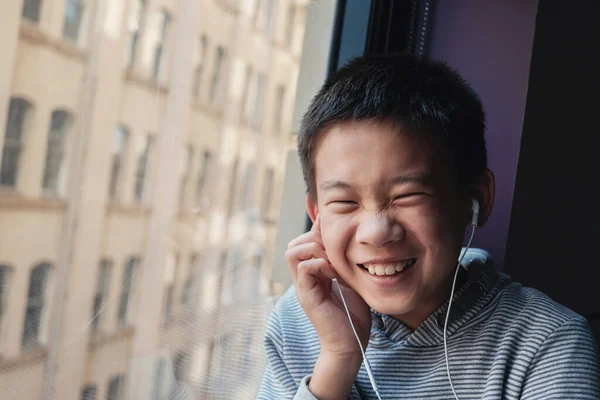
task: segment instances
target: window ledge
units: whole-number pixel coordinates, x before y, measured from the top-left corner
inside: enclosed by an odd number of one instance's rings
[[[42,347],[34,349],[27,350],[21,355],[8,359],[4,359],[0,358],[0,373],[7,372],[15,369],[20,368],[34,364],[38,363],[45,360],[47,356],[47,349]]]
[[[52,38],[47,34],[39,29],[39,27],[35,24],[26,20],[23,20],[20,27],[20,38],[34,45],[38,45],[51,47],[60,53],[70,58],[83,62],[87,59],[87,52],[71,42],[61,39],[56,39]]]
[[[127,68],[125,71],[125,80],[134,84],[140,85],[149,91],[153,93],[157,92],[163,95],[168,94],[169,90],[168,86],[164,83],[158,81],[151,78],[145,78],[141,76],[137,73],[131,68]]]
[[[67,206],[67,201],[60,199],[51,199],[41,198],[37,199],[27,198],[12,189],[4,188],[0,188],[0,209],[35,210],[45,210],[52,211],[56,210],[61,211],[65,210]]]
[[[239,14],[240,10],[239,9],[239,0],[215,0],[215,3],[221,8],[225,11],[235,16]]]
[[[88,346],[91,349],[97,349],[105,345],[124,340],[133,338],[135,331],[134,327],[129,326],[124,328],[119,329],[116,333],[110,334],[105,332],[99,331],[92,333]]]
[[[138,215],[149,216],[152,212],[152,207],[148,205],[134,204],[129,204],[127,205],[115,203],[109,203],[106,207],[107,214],[127,215],[134,216],[140,216]]]
[[[195,110],[211,115],[214,117],[221,118],[223,113],[223,107],[218,105],[207,103],[197,96],[194,96],[193,101],[193,105]]]

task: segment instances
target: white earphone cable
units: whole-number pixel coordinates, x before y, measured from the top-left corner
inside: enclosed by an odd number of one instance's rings
[[[448,379],[453,394],[455,399],[459,400],[455,390],[452,382],[450,373],[448,352],[447,345],[447,326],[451,309],[452,301],[454,295],[455,289],[458,273],[460,269],[462,261],[467,252],[470,247],[473,238],[475,233],[476,225],[472,225],[472,231],[468,242],[466,248],[462,252],[459,259],[454,276],[447,310],[445,319],[443,332],[444,350],[445,360]]]
[[[365,366],[367,372],[372,386],[377,396],[378,400],[382,400],[381,398],[373,375],[365,352],[357,332],[354,326],[348,307],[346,303],[339,283],[336,277],[333,280],[337,285],[340,296],[352,329],[360,348]]]

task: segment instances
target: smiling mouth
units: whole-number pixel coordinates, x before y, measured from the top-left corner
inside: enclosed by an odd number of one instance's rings
[[[417,259],[416,258],[408,259],[392,263],[380,264],[357,264],[362,268],[370,274],[378,276],[389,276],[399,274],[401,273],[416,263]]]

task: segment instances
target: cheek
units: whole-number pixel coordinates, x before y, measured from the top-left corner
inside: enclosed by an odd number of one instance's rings
[[[345,254],[348,246],[353,236],[352,220],[346,216],[333,215],[322,217],[321,227],[322,237],[325,249],[331,262],[344,260],[346,258]]]

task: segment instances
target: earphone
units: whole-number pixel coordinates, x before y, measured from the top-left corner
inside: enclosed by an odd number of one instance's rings
[[[475,231],[478,225],[480,206],[477,199],[472,198],[472,216],[470,225],[472,229],[466,248],[462,250],[456,267],[451,290],[448,307],[446,313],[443,331],[444,351],[447,374],[449,383],[453,394],[456,400],[459,400],[455,390],[451,379],[448,354],[447,345],[447,327],[458,274],[463,259],[470,247]],[[372,387],[377,396],[378,400],[382,400],[373,374],[365,352],[355,328],[348,308],[338,281],[335,277],[332,281],[336,283],[338,288],[339,293],[349,321],[356,339],[359,345],[362,355],[364,364]]]

